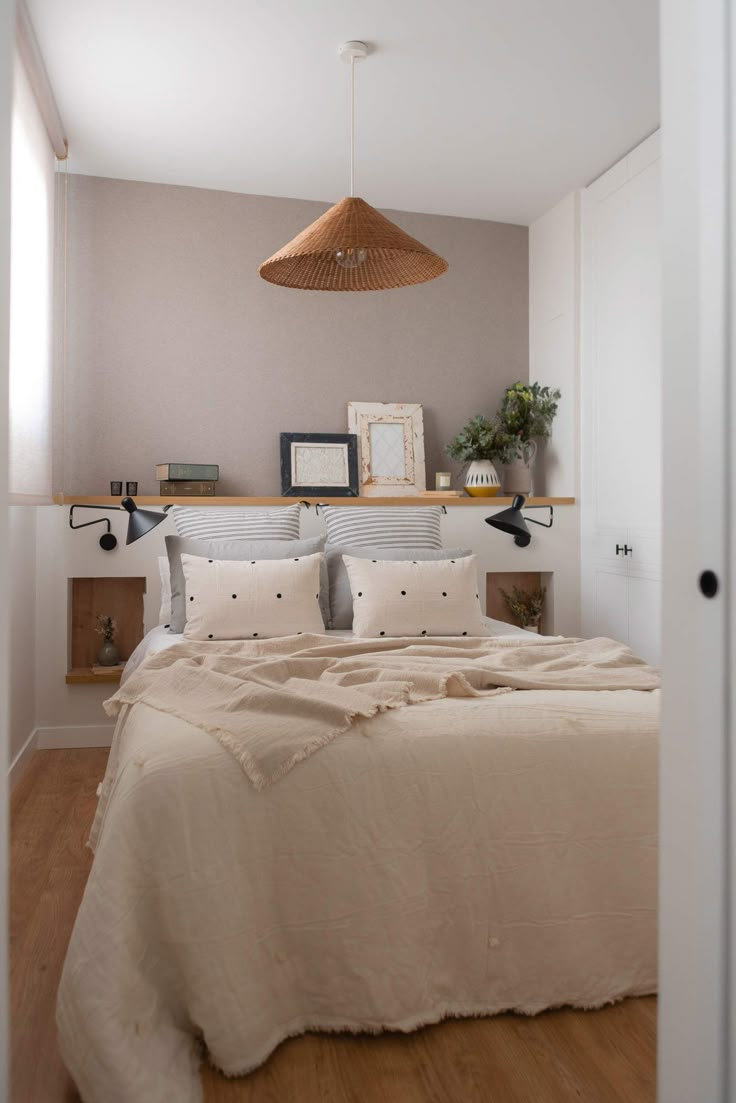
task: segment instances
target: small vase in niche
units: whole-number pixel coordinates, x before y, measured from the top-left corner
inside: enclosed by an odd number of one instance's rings
[[[114,641],[118,626],[112,617],[105,615],[98,615],[95,632],[103,637],[103,642],[97,654],[97,663],[102,666],[115,666],[119,662],[120,654],[117,646]]]
[[[119,652],[115,643],[110,640],[103,643],[97,654],[97,661],[100,666],[115,666],[119,661]]]

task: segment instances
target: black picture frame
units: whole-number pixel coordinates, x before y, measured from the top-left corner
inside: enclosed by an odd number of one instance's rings
[[[358,497],[359,481],[357,435],[346,433],[341,434],[282,432],[280,436],[281,490],[283,496],[306,497]],[[295,483],[292,468],[292,444],[340,444],[345,446],[347,458],[348,484],[341,486],[309,486]]]

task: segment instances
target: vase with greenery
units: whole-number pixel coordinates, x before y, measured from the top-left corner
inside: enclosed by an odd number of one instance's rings
[[[522,628],[532,631],[538,631],[546,593],[546,587],[540,587],[533,590],[526,590],[514,585],[510,593],[502,588],[499,590],[510,613]]]
[[[510,445],[509,437],[497,422],[492,422],[483,415],[475,415],[445,448],[449,456],[468,465],[464,477],[465,491],[472,496],[496,496],[500,487],[500,481],[494,461],[501,461]]]
[[[115,666],[119,661],[119,651],[114,641],[117,631],[117,625],[114,619],[108,615],[98,615],[95,632],[103,638],[103,642],[97,654],[97,663],[102,666]]]
[[[506,467],[504,474],[504,492],[511,494],[521,493],[527,495],[531,493],[531,468],[537,449],[537,440],[549,437],[562,393],[558,389],[536,383],[517,382],[506,390],[498,412],[498,423],[508,441],[502,460]]]

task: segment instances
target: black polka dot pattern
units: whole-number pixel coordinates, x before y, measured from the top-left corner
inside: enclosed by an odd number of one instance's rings
[[[407,592],[405,590],[401,590],[401,595],[405,597]]]
[[[277,599],[281,599],[282,598],[282,594],[281,593],[277,593],[276,595]]]
[[[213,634],[209,634],[208,637],[208,639],[213,639]]]
[[[189,600],[192,602],[194,601],[194,596],[190,596]]]
[[[237,594],[232,594],[232,598],[235,599],[237,599]]]

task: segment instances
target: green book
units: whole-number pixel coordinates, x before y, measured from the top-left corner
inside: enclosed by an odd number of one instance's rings
[[[180,480],[218,481],[219,477],[219,465],[209,464],[167,463],[156,465],[156,477],[157,481]]]

